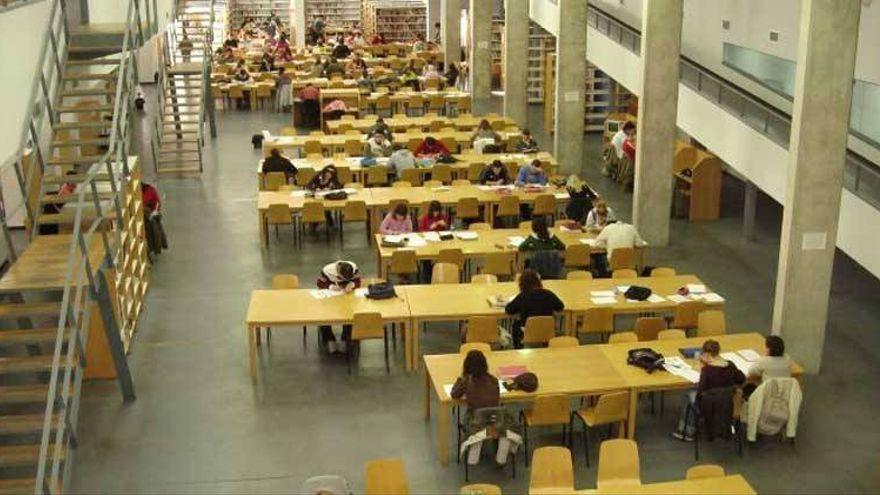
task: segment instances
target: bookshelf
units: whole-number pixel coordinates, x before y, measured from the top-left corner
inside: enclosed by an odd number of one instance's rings
[[[527,95],[529,103],[543,103],[545,100],[545,76],[544,63],[548,56],[555,53],[556,45],[556,38],[533,21],[530,22]]]
[[[310,25],[314,22],[318,15],[323,15],[325,23],[330,27],[339,28],[350,28],[355,26],[361,24],[362,20],[361,0],[305,0],[305,14],[306,26]]]
[[[124,208],[122,208],[123,219],[118,228],[121,228],[121,246],[117,253],[116,268],[116,285],[117,309],[119,313],[119,324],[123,343],[127,350],[135,331],[138,319],[143,307],[145,294],[149,285],[150,267],[146,242],[141,184],[142,178],[140,164],[130,160],[131,174],[123,185],[126,191]]]
[[[426,7],[424,1],[420,0],[364,0],[363,7],[363,19],[365,35],[369,38],[378,33],[382,34],[388,42],[407,42],[412,40],[419,34],[426,37]]]
[[[228,18],[231,29],[238,29],[245,18],[250,17],[259,23],[268,19],[272,13],[276,15],[281,19],[282,24],[289,23],[290,18],[291,0],[230,0],[228,10]]]
[[[491,51],[493,72],[492,85],[492,90],[503,90],[504,60],[503,50],[504,44],[504,31],[505,23],[503,18],[493,18],[492,23],[491,43],[490,46]]]

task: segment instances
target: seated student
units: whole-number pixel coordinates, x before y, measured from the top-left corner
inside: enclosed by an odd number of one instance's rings
[[[538,145],[528,129],[524,129],[521,136],[520,141],[516,145],[516,150],[521,153],[537,153],[539,150]]]
[[[323,68],[322,76],[328,78],[335,74],[344,74],[344,67],[338,62],[336,58],[331,57],[328,63]]]
[[[460,74],[460,72],[456,63],[452,62],[447,69],[443,76],[446,80],[446,84],[450,89],[455,87]]]
[[[679,420],[677,428],[672,435],[679,440],[693,441],[696,430],[696,417],[692,408],[697,407],[698,398],[710,390],[718,388],[725,388],[740,385],[745,381],[745,377],[735,364],[720,357],[720,344],[716,341],[711,339],[704,342],[699,359],[702,366],[700,373],[700,378],[696,389],[692,389],[684,396]]]
[[[421,76],[427,79],[438,78],[442,75],[436,70],[436,67],[432,64],[426,64],[424,68]]]
[[[491,126],[488,120],[482,119],[479,124],[477,129],[474,132],[471,137],[471,141],[474,142],[478,140],[486,139],[490,139],[494,141],[500,141],[500,136]]]
[[[332,57],[336,59],[345,59],[351,55],[351,51],[344,41],[340,39],[339,43],[335,47],[332,52]]]
[[[763,379],[772,378],[787,378],[791,377],[791,359],[785,353],[785,349],[784,340],[780,337],[775,335],[765,336],[766,355],[761,357],[752,364],[749,370],[748,378],[757,382],[746,384],[743,389],[744,398],[748,399]]]
[[[288,158],[281,154],[280,150],[277,148],[272,148],[270,151],[270,156],[265,159],[263,163],[262,172],[265,174],[271,172],[283,172],[288,183],[293,180],[298,172],[296,168]]]
[[[454,384],[450,394],[453,399],[460,399],[464,398],[468,408],[468,412],[481,408],[490,407],[496,407],[500,405],[500,392],[498,379],[489,373],[485,355],[480,350],[470,350],[464,360],[461,375]]]
[[[541,169],[539,160],[533,160],[533,161],[522,166],[519,171],[515,182],[516,186],[521,187],[529,185],[547,185],[547,177],[543,169]]]
[[[317,55],[311,67],[310,74],[311,77],[314,78],[322,77],[325,69],[325,64],[320,55]]]
[[[275,70],[275,59],[269,50],[264,52],[260,62],[260,66],[259,68],[260,72],[271,72]]]
[[[500,160],[495,160],[487,166],[482,172],[480,178],[480,183],[484,185],[507,185],[510,181],[507,169]]]
[[[405,234],[413,232],[413,225],[406,205],[402,204],[397,204],[393,210],[387,214],[381,223],[380,228],[380,233],[384,235],[395,234]]]
[[[239,82],[248,82],[251,78],[251,77],[245,66],[241,62],[237,67],[234,75],[234,79]]]
[[[593,207],[587,215],[585,226],[587,228],[596,231],[600,231],[610,223],[617,221],[616,216],[613,210],[603,198],[598,198],[594,203]]]
[[[514,348],[523,348],[523,327],[528,318],[534,316],[551,316],[564,309],[564,303],[552,292],[543,288],[540,277],[537,271],[528,268],[522,271],[519,281],[519,293],[505,307],[505,314],[518,316],[512,327],[512,335]]]
[[[448,148],[441,142],[430,136],[427,136],[416,150],[415,155],[420,158],[436,158],[436,157],[450,154]]]
[[[606,220],[606,225],[601,231],[596,239],[596,247],[605,247],[608,261],[612,259],[614,250],[621,248],[643,247],[646,243],[640,236],[635,227],[627,223],[610,220]]]
[[[373,136],[376,132],[382,133],[389,142],[393,141],[393,134],[392,130],[385,121],[383,117],[379,116],[376,120],[374,124],[368,129],[367,134],[369,136]]]
[[[420,81],[418,73],[412,61],[401,70],[400,77],[400,82],[405,85],[412,87],[416,91],[420,91]]]
[[[436,232],[450,230],[450,221],[448,216],[443,213],[442,207],[440,202],[435,200],[430,202],[426,214],[420,219],[419,226],[419,230],[422,232],[434,231]]]
[[[380,132],[372,133],[372,138],[367,141],[364,146],[363,155],[368,158],[389,157],[392,153],[392,146],[390,142],[388,142],[384,134]]]
[[[550,233],[548,229],[547,221],[545,216],[537,216],[532,219],[532,232],[519,246],[519,251],[565,250],[565,244],[556,236]]]
[[[414,155],[405,145],[399,144],[395,144],[393,147],[393,151],[388,161],[388,165],[390,172],[400,177],[403,170],[410,168],[414,168],[416,164],[416,160]]]
[[[319,173],[314,176],[310,182],[306,185],[306,189],[315,192],[341,189],[343,185],[341,183],[338,178],[338,173],[336,167],[333,165],[326,165]]]
[[[317,280],[317,288],[322,289],[327,289],[349,293],[361,286],[361,279],[358,267],[353,261],[340,260],[324,266]],[[325,345],[330,353],[342,353],[346,351],[346,345],[350,340],[352,325],[344,325],[340,341],[338,343],[330,325],[323,325],[319,327],[321,343]]]

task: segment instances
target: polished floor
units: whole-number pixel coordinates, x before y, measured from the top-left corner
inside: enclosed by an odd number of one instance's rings
[[[356,373],[349,377],[343,359],[319,354],[312,331],[304,348],[299,328],[275,328],[271,345],[260,350],[260,380],[254,384],[247,374],[244,318],[250,289],[266,287],[275,273],[294,273],[311,285],[322,264],[341,257],[357,261],[368,274],[375,270],[374,258],[363,235],[347,235],[343,246],[336,238],[326,245],[322,235],[308,241],[304,249],[294,249],[289,229],[272,236],[269,251],[261,251],[257,240],[255,166],[261,153],[251,148],[250,136],[264,128],[277,132],[290,118],[275,113],[218,111],[219,138],[207,142],[205,173],[198,179],[159,179],[171,249],[159,257],[153,270],[152,285],[129,360],[138,396],[134,404],[122,404],[115,383],[89,383],[84,392],[72,489],[81,493],[294,493],[306,477],[336,473],[350,480],[356,492],[362,492],[364,464],[372,458],[403,457],[412,493],[455,493],[465,481],[461,465],[440,466],[435,459],[434,423],[422,420],[423,376],[403,372],[402,346],[397,347],[390,376],[384,370],[381,345],[365,345]],[[743,473],[760,493],[877,493],[880,434],[874,416],[880,401],[880,283],[840,252],[836,261],[829,322],[822,374],[805,378],[805,400],[796,447],[768,440],[749,447],[741,458],[724,442],[706,446],[700,461],[721,463],[730,473]],[[671,246],[650,251],[649,264],[675,266],[680,272],[697,274],[726,297],[729,329],[766,332],[770,326],[781,208],[763,196],[758,209],[757,238],[754,242],[743,239],[741,219],[742,187],[730,179],[724,190],[724,219],[699,225],[673,220]],[[648,482],[679,479],[693,462],[693,446],[671,439],[678,396],[667,394],[665,415],[652,415],[643,406],[638,427],[642,480]],[[582,172],[625,220],[630,215],[631,197],[598,174],[599,140],[589,135]],[[508,493],[525,492],[530,472],[519,465],[517,480],[486,462],[472,472],[472,481],[497,483]],[[423,341],[426,353],[454,352],[457,346],[452,329],[432,326]],[[585,468],[579,442],[576,446],[576,487],[595,487],[596,467]],[[559,442],[558,431],[539,436],[535,444]],[[541,107],[531,107],[532,129],[540,129]],[[550,137],[537,133],[545,149],[552,146]]]

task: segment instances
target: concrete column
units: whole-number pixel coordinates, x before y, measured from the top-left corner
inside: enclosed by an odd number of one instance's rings
[[[461,0],[441,0],[441,27],[442,49],[444,53],[444,61],[447,68],[450,63],[457,63],[461,61]]]
[[[441,0],[426,0],[426,40],[433,42],[435,33],[435,24],[440,22],[442,26],[441,17]],[[441,28],[442,33],[442,27]]]
[[[554,149],[561,173],[576,173],[580,171],[583,159],[584,124],[585,112],[586,46],[586,22],[587,0],[558,0],[559,23],[557,35],[556,61],[555,102]]]
[[[469,29],[471,40],[469,51],[469,84],[473,102],[473,111],[476,116],[489,112],[491,96],[491,70],[492,66],[491,45],[492,14],[494,9],[493,2],[489,0],[470,0],[469,17]]]
[[[296,47],[305,47],[306,29],[305,0],[292,0],[292,5],[293,9],[292,16],[292,28],[294,32],[294,43]]]
[[[522,128],[528,127],[527,123],[528,102],[527,97],[529,26],[529,0],[505,0],[504,55],[504,72],[503,76],[504,94],[504,115],[513,119]]]
[[[679,61],[682,20],[682,0],[646,0],[643,7],[641,49],[642,72],[641,83],[642,91],[638,101],[638,114],[633,214],[634,224],[644,239],[652,246],[664,246],[668,244],[673,178],[679,74]]]
[[[747,180],[745,183],[745,188],[743,214],[743,234],[746,239],[750,241],[755,241],[755,226],[758,191],[757,185]]]
[[[818,373],[821,363],[836,242],[842,189],[860,11],[860,2],[856,0],[804,0],[801,8],[800,31],[790,143],[790,151],[773,319],[773,333],[784,335],[788,352],[811,373]]]

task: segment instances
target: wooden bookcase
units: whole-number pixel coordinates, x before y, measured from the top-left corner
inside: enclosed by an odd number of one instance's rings
[[[365,34],[368,39],[378,33],[383,35],[388,42],[407,42],[413,40],[419,33],[426,39],[426,6],[424,1],[418,0],[363,0],[363,21]]]
[[[121,231],[121,244],[117,254],[116,265],[116,290],[119,316],[118,320],[123,342],[127,350],[135,331],[138,319],[143,308],[144,298],[149,285],[150,266],[144,221],[144,210],[141,189],[142,176],[140,167],[137,161],[130,162],[131,172],[130,176],[123,186],[126,192],[121,221],[116,225]]]
[[[268,19],[271,14],[275,14],[284,22],[289,22],[291,15],[291,4],[290,0],[230,0],[228,11],[229,28],[234,29],[238,29],[245,18],[250,17],[259,23]]]
[[[556,46],[556,38],[532,20],[530,22],[527,95],[529,103],[541,103],[545,102],[546,72],[544,68],[546,59],[555,52]]]
[[[324,15],[324,20],[328,27],[335,28],[350,28],[361,24],[362,20],[362,9],[361,0],[305,0],[305,17],[307,26],[314,22],[318,15]]]

